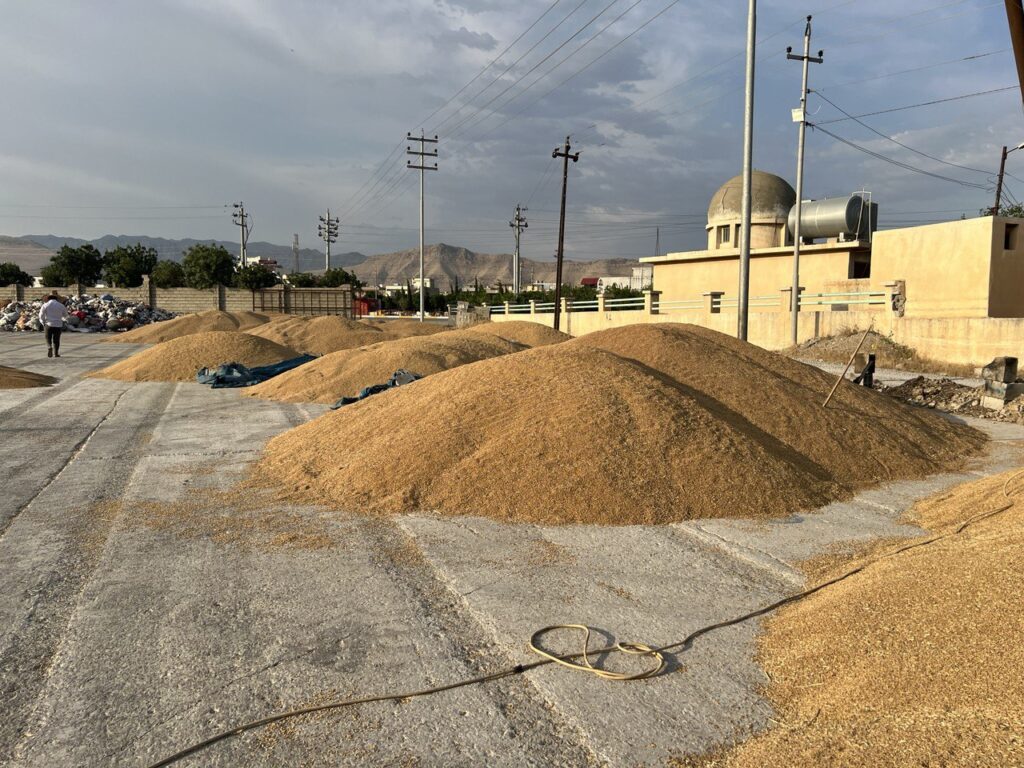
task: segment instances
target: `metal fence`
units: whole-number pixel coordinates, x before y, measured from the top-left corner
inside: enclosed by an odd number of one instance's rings
[[[354,319],[354,309],[351,289],[347,286],[336,288],[273,288],[253,291],[253,311],[312,316],[337,315]]]

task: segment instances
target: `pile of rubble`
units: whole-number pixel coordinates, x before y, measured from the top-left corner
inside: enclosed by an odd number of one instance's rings
[[[79,332],[118,331],[173,318],[175,313],[151,307],[143,303],[119,300],[107,292],[98,296],[82,295],[69,297],[63,300],[68,312],[67,330]],[[16,301],[8,304],[0,311],[0,331],[42,331],[42,326],[38,317],[43,301]]]
[[[920,376],[893,387],[883,387],[883,391],[888,395],[912,404],[949,413],[1001,421],[1024,423],[1024,397],[1018,397],[1006,403],[1000,408],[986,407],[983,402],[986,392],[984,387],[972,387],[961,384],[947,378],[936,379]]]

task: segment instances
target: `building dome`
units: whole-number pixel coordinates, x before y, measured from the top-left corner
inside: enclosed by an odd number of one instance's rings
[[[796,201],[796,193],[792,186],[784,179],[776,175],[753,169],[752,174],[751,218],[755,223],[787,223],[789,213]],[[709,227],[719,222],[738,222],[741,218],[742,194],[742,175],[738,175],[722,185],[712,197],[708,209],[708,223]]]

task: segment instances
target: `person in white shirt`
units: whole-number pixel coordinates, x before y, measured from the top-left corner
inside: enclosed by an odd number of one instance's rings
[[[50,294],[42,306],[39,313],[39,319],[44,328],[46,341],[48,348],[48,357],[60,357],[59,353],[61,333],[68,315],[66,307],[61,302],[57,294]]]

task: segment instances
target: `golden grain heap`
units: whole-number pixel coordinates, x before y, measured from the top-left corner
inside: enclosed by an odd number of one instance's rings
[[[390,339],[396,337],[376,327],[338,316],[325,316],[311,317],[286,315],[271,320],[248,331],[250,333],[302,352],[319,356],[340,350],[349,349]]]
[[[127,381],[194,381],[196,374],[201,368],[236,362],[250,367],[274,363],[297,356],[297,351],[265,339],[242,332],[228,331],[211,331],[191,334],[152,346],[112,365],[89,374],[89,376]]]
[[[495,336],[530,347],[544,346],[563,342],[570,339],[570,335],[537,323],[526,321],[508,321],[506,322],[486,322],[468,327],[466,330],[474,333]]]
[[[151,344],[159,343],[191,334],[212,331],[243,331],[264,324],[276,316],[248,311],[230,312],[213,310],[196,313],[183,315],[174,319],[142,326],[127,332],[110,335],[103,340],[107,342]]]
[[[50,386],[58,380],[49,376],[11,367],[0,365],[0,389],[17,389]]]
[[[524,347],[501,338],[461,331],[452,332],[427,336],[414,336],[332,353],[246,390],[245,395],[288,402],[310,402],[333,403],[343,396],[353,396],[365,387],[387,381],[400,368],[426,376],[474,362],[520,351]]]
[[[430,321],[421,322],[414,318],[384,319],[376,319],[368,318],[359,322],[389,333],[398,338],[413,336],[433,335],[449,330],[449,326],[441,323]]]
[[[257,473],[302,498],[318,499],[352,511],[393,512],[432,511],[544,523],[650,524],[717,516],[753,518],[784,515],[817,507],[864,486],[895,478],[916,477],[956,466],[985,443],[982,434],[852,385],[842,386],[828,409],[820,407],[834,380],[824,372],[701,327],[675,324],[626,327],[461,366],[332,412],[270,441]]]

